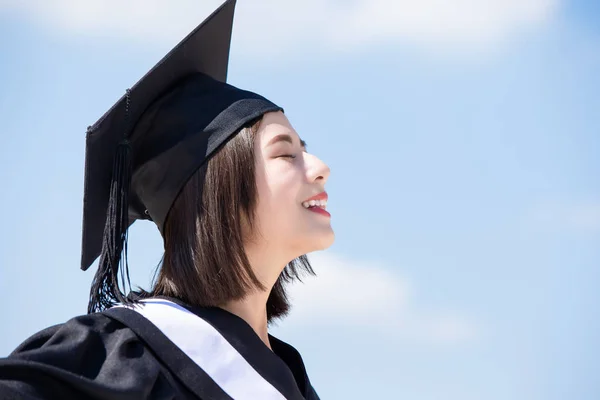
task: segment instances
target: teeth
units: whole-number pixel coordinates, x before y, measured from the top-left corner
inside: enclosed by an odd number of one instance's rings
[[[306,201],[302,203],[302,204],[304,208],[315,207],[325,208],[327,205],[327,201],[325,200],[309,200],[311,201]]]

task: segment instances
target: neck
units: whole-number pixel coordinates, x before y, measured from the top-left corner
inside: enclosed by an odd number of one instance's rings
[[[222,308],[238,316],[250,325],[255,332],[268,348],[271,348],[268,336],[268,324],[266,307],[268,298],[274,285],[282,271],[289,261],[287,257],[275,248],[270,248],[264,245],[260,246],[250,243],[245,246],[245,251],[254,272],[259,280],[266,289],[263,291],[256,290],[247,294],[243,299],[230,301],[223,305]]]
[[[244,299],[231,301],[222,306],[222,308],[236,315],[244,320],[255,332],[268,348],[271,348],[268,336],[268,330],[266,306],[269,293],[261,292],[258,291],[247,295]]]

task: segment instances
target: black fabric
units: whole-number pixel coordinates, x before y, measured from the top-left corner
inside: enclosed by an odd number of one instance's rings
[[[299,388],[305,399],[319,400],[319,397],[311,384],[306,371],[304,363],[300,354],[294,347],[286,343],[271,335],[269,335],[271,347],[274,353],[278,355],[286,364],[289,368],[295,379]]]
[[[152,350],[145,346],[131,330],[122,324],[102,314],[92,314],[75,318],[63,324],[46,329],[34,335],[17,348],[7,359],[0,359],[0,399],[59,399],[63,400],[78,399],[115,400],[186,399],[196,398],[155,357]]]
[[[48,328],[34,335],[18,347],[9,357],[0,359],[0,399],[41,399],[150,400],[176,399],[231,400],[229,396],[200,368],[151,323],[135,311],[122,308],[116,308],[104,312],[77,317],[63,324]],[[272,336],[270,340],[273,352],[268,349],[249,326],[240,318],[224,310],[216,308],[199,309],[191,308],[179,303],[214,326],[236,350],[244,357],[253,368],[289,400],[320,400],[308,379],[300,354],[290,345]]]

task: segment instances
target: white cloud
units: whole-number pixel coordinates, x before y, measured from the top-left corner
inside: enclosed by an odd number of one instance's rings
[[[473,339],[478,333],[475,324],[467,317],[455,311],[433,311],[420,309],[412,303],[413,285],[397,273],[371,262],[354,262],[326,253],[317,253],[310,256],[311,262],[318,276],[304,279],[304,283],[297,283],[290,287],[290,293],[294,306],[285,323],[304,327],[329,325],[366,328],[389,334],[398,339],[431,343],[455,343]]]
[[[238,0],[235,25],[235,47],[242,52],[257,55],[284,55],[308,48],[327,50],[346,50],[363,48],[378,43],[414,43],[438,50],[492,47],[512,38],[527,29],[534,29],[551,21],[557,13],[561,0],[295,0]],[[221,0],[181,0],[168,2],[160,0],[114,0],[92,1],[68,0],[0,0],[0,10],[15,10],[50,26],[73,34],[109,36],[151,44],[161,42],[172,46],[220,4]]]
[[[345,10],[341,14],[342,18],[335,28],[337,34],[333,36],[340,44],[359,43],[368,44],[375,41],[387,41],[401,39],[431,46],[446,46],[455,47],[491,45],[504,41],[530,27],[538,26],[550,21],[557,11],[558,0],[436,0],[401,0],[397,1],[379,0],[367,0],[355,3],[355,7]]]

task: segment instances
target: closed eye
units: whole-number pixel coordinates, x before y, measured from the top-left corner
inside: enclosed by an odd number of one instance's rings
[[[284,154],[286,155],[281,155],[276,158],[292,158],[292,159],[297,157],[296,155],[292,154]]]

